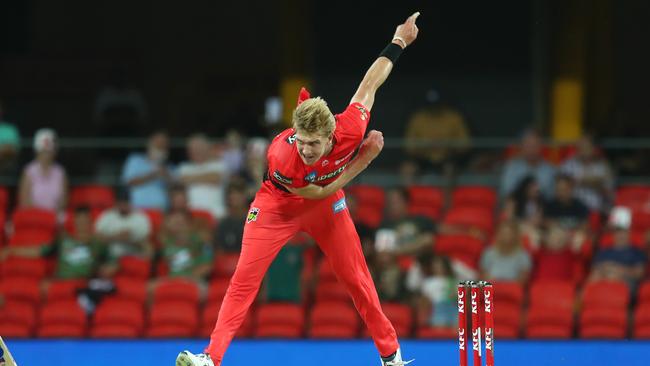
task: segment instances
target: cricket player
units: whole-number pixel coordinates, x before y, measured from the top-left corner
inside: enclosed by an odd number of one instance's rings
[[[185,351],[178,354],[176,366],[219,366],[225,352],[256,296],[267,269],[284,244],[298,232],[303,231],[311,235],[325,254],[338,279],[346,287],[380,354],[382,366],[401,366],[407,364],[402,358],[395,330],[382,311],[376,290],[362,252],[359,238],[347,208],[342,188],[367,167],[383,148],[383,135],[377,131],[371,131],[364,137],[377,91],[387,78],[402,51],[417,38],[417,11],[397,28],[392,40],[367,71],[348,107],[341,114],[333,115],[323,98],[311,98],[305,89],[301,90],[298,105],[293,114],[293,127],[282,132],[274,138],[267,153],[268,163],[267,175],[250,208],[246,220],[240,257],[222,304],[208,347],[200,355]]]

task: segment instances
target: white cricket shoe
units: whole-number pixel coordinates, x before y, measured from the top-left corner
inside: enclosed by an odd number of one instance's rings
[[[196,354],[196,355],[186,350],[179,353],[176,359],[175,366],[215,366],[210,356],[204,353]]]
[[[415,360],[403,361],[401,355],[401,351],[398,347],[398,350],[392,355],[388,357],[380,357],[381,363],[382,361],[382,366],[403,366],[408,364],[414,361]]]

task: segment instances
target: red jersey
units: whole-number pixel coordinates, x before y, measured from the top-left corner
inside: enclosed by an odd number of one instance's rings
[[[295,141],[295,130],[291,128],[285,130],[276,136],[269,147],[267,155],[269,179],[276,183],[295,188],[303,187],[309,184],[326,185],[334,181],[345,169],[353,157],[363,138],[370,118],[370,113],[361,103],[351,103],[343,113],[335,115],[336,125],[333,136],[333,147],[329,154],[320,158],[314,165],[306,165],[299,155]]]

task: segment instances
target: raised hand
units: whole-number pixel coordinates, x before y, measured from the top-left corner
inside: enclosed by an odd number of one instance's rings
[[[404,23],[397,26],[393,39],[394,42],[404,48],[414,42],[417,37],[419,30],[415,22],[420,13],[416,12],[408,17]],[[394,41],[399,40],[398,43]],[[402,41],[405,43],[403,45]]]

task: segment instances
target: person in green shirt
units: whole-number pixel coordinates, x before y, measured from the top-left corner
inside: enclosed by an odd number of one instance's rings
[[[18,130],[14,125],[4,120],[4,108],[2,100],[0,100],[0,170],[10,169],[14,164],[20,148],[20,138]]]
[[[287,243],[280,251],[270,266],[266,274],[265,287],[266,300],[271,301],[300,303],[302,300],[302,272],[304,265],[304,259],[303,254],[310,239],[305,238],[298,234]]]

